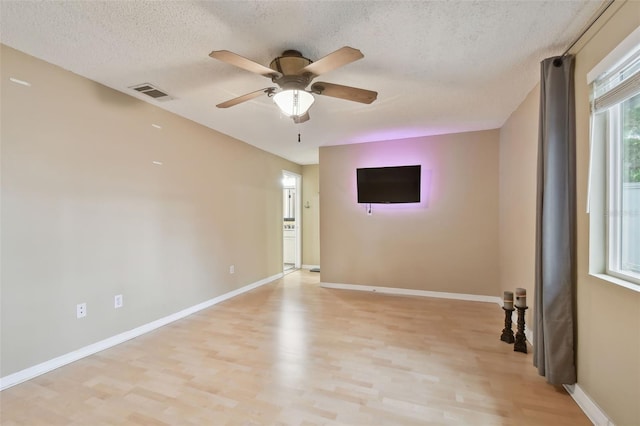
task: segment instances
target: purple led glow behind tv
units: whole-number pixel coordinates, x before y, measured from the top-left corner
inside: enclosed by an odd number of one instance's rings
[[[421,183],[421,165],[413,165],[411,166],[360,168],[357,169],[357,193],[358,203],[373,204],[414,203],[420,203]]]

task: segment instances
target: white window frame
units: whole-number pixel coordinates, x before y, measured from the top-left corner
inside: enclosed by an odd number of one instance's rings
[[[621,251],[622,239],[622,217],[626,214],[623,210],[622,201],[622,195],[623,185],[620,166],[622,162],[622,115],[621,111],[622,101],[606,111],[608,124],[607,153],[607,171],[605,176],[607,183],[607,222],[605,228],[607,233],[606,238],[606,255],[607,259],[606,266],[606,274],[640,285],[640,275],[631,271],[622,272],[622,255]]]
[[[590,274],[630,289],[640,292],[640,274],[630,271],[622,270],[621,263],[622,219],[622,199],[623,183],[621,178],[622,118],[621,105],[628,99],[640,93],[640,87],[637,83],[638,78],[628,79],[626,84],[618,84],[616,74],[622,75],[620,71],[629,60],[640,56],[640,28],[638,28],[588,74],[588,83],[592,85],[591,144],[588,203],[587,210],[590,215],[590,246],[589,269]]]

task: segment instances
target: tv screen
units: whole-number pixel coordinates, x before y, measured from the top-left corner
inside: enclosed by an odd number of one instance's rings
[[[420,202],[421,165],[413,165],[411,166],[367,168],[357,168],[357,191],[358,203],[370,204],[407,203],[416,203]]]

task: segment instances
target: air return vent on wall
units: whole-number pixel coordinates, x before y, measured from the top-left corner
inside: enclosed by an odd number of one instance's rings
[[[148,83],[144,83],[130,87],[132,89],[145,95],[160,101],[166,101],[174,98],[163,91],[152,85]]]

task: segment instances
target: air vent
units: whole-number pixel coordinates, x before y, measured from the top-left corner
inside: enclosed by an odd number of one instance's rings
[[[163,91],[156,87],[148,83],[144,83],[135,86],[129,87],[132,89],[140,93],[155,99],[159,101],[166,101],[174,98]]]

